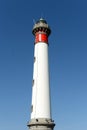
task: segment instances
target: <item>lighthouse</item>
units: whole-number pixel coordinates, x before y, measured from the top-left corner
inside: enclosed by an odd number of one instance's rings
[[[28,124],[29,129],[32,130],[53,130],[53,129],[55,125],[54,121],[52,120],[51,105],[50,85],[49,72],[49,68],[48,53],[48,49],[49,45],[48,38],[51,33],[51,30],[49,26],[45,20],[41,18],[41,19],[37,21],[34,25],[32,32],[35,38],[34,47],[34,65],[33,72],[32,89],[32,98],[31,111],[31,115],[30,120]]]

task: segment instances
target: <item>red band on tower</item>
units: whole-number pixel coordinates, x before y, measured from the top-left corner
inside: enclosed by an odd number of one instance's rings
[[[35,38],[35,43],[42,42],[48,43],[48,38],[47,34],[43,33],[36,33]]]

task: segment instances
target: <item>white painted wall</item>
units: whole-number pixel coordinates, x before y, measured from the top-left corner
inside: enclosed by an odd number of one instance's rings
[[[31,119],[36,118],[47,118],[51,119],[51,114],[50,99],[50,95],[49,80],[49,72],[48,57],[48,44],[41,42],[35,44],[35,49],[34,56],[36,59],[34,63],[34,69],[33,74],[34,84],[32,88],[32,99],[33,111],[31,113]]]

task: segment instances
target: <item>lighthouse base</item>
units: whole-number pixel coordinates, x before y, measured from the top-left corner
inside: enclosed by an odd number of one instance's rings
[[[52,119],[42,118],[38,118],[36,119],[31,119],[31,121],[26,125],[28,126],[30,130],[53,130],[53,129],[55,125],[54,121],[50,120]]]

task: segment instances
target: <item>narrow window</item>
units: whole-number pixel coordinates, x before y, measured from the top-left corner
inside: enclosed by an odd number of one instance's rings
[[[31,107],[31,112],[33,112],[33,104]]]
[[[36,60],[36,57],[34,57],[34,64]]]
[[[34,80],[33,78],[32,85],[33,87],[34,85]]]

